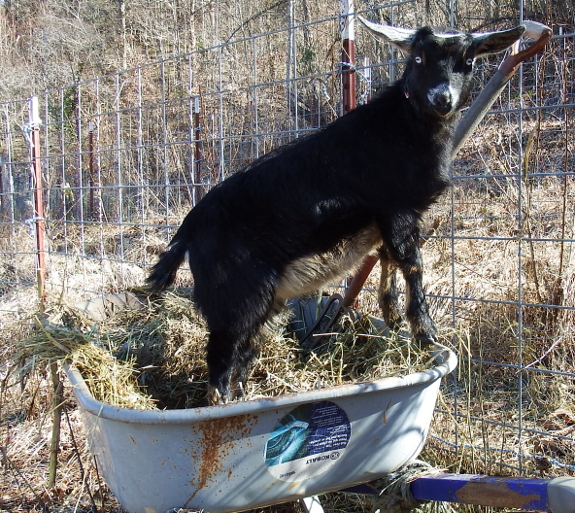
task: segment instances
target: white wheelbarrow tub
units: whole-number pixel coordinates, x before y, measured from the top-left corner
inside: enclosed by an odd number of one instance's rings
[[[96,457],[103,477],[122,506],[130,513],[164,513],[173,508],[188,508],[212,513],[237,511],[284,502],[371,481],[381,477],[414,460],[423,447],[433,414],[441,379],[456,367],[457,359],[453,352],[442,346],[436,346],[434,366],[426,371],[364,383],[325,388],[309,392],[185,410],[134,410],[114,407],[94,400],[77,369],[69,368],[68,375],[78,400],[91,450]]]

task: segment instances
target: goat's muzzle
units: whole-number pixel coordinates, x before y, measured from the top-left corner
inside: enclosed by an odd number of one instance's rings
[[[430,90],[428,94],[428,100],[430,109],[439,117],[448,117],[453,111],[454,107],[457,103],[457,99],[451,88],[448,84],[441,84],[441,85]]]
[[[446,117],[452,112],[453,104],[452,98],[450,92],[444,92],[435,96],[434,100],[431,104],[433,111],[438,115],[442,117]]]

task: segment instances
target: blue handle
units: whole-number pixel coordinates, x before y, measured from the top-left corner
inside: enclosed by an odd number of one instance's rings
[[[411,493],[416,500],[430,500],[522,509],[544,511],[549,511],[548,488],[551,479],[522,478],[508,477],[495,477],[479,475],[441,473],[418,478],[411,483]]]

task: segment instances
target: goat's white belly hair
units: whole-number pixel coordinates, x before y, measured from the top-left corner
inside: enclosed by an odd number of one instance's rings
[[[381,246],[382,242],[380,231],[376,225],[372,224],[361,231],[341,241],[333,248],[326,252],[301,258],[292,262],[283,273],[276,291],[276,300],[285,300],[316,291],[324,285],[332,283],[343,277],[362,262],[363,258]]]

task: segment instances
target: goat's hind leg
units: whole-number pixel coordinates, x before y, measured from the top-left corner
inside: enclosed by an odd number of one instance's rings
[[[271,313],[273,301],[271,290],[266,281],[264,286],[259,288],[253,283],[243,283],[243,287],[237,284],[229,290],[242,292],[233,294],[222,290],[210,305],[209,310],[203,309],[210,333],[207,346],[207,363],[209,371],[208,400],[211,404],[232,400],[232,381],[240,381],[244,386],[254,359],[258,356],[258,341],[262,327]]]
[[[209,371],[207,399],[208,404],[217,404],[223,402],[228,402],[231,398],[230,388],[234,365],[234,355],[236,351],[235,345],[242,342],[238,342],[238,334],[226,329],[217,330],[213,329],[210,332],[207,347],[207,356],[206,358]]]
[[[241,390],[239,395],[243,395],[243,391],[252,366],[259,353],[259,345],[256,341],[259,337],[258,329],[243,334],[234,330],[214,331],[210,332],[207,348],[207,361],[209,372],[209,377],[207,399],[209,404],[227,403],[236,397],[234,389],[236,384],[240,385]]]
[[[240,397],[244,395],[246,390],[246,385],[249,379],[253,365],[260,353],[261,346],[265,343],[266,339],[271,337],[277,332],[281,330],[281,326],[287,321],[285,316],[286,308],[285,301],[276,301],[267,317],[266,322],[250,337],[246,341],[243,346],[239,347],[236,355],[234,369],[232,378],[234,383],[238,385]]]
[[[245,395],[246,387],[253,365],[259,354],[259,349],[262,337],[261,332],[249,338],[244,345],[240,348],[236,357],[233,375],[233,382],[238,386],[239,390],[238,396],[240,397]]]

